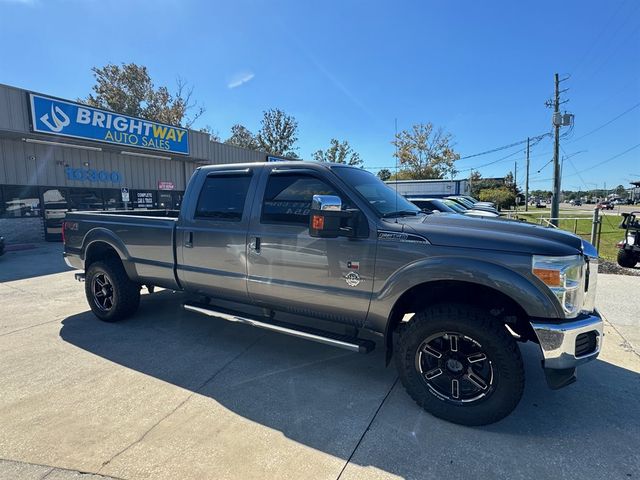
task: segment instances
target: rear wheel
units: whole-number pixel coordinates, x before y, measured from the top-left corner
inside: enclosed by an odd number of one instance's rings
[[[507,416],[517,405],[522,395],[524,386],[524,369],[519,349],[514,339],[501,324],[483,310],[463,305],[437,305],[416,314],[407,327],[401,332],[396,348],[396,364],[403,384],[410,395],[423,409],[440,418],[464,425],[482,425],[495,422]]]
[[[120,260],[115,258],[109,258],[91,264],[87,270],[85,280],[85,293],[91,309],[96,316],[105,322],[115,322],[131,315],[138,309],[140,298],[140,286],[129,279]]]
[[[622,249],[619,249],[617,256],[617,262],[621,267],[631,268],[635,267],[639,260],[639,255],[633,252]]]

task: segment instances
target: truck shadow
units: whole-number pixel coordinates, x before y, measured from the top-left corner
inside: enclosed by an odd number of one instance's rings
[[[535,471],[552,474],[572,468],[569,478],[602,478],[620,473],[622,477],[640,467],[635,447],[640,443],[640,410],[637,401],[640,395],[640,374],[602,361],[596,361],[581,368],[579,382],[556,393],[547,389],[540,367],[536,346],[524,345],[527,385],[521,404],[511,416],[497,424],[480,428],[467,428],[439,420],[424,412],[412,402],[399,383],[393,387],[397,377],[393,366],[385,369],[381,350],[366,356],[185,312],[181,308],[182,294],[163,291],[145,297],[135,318],[116,324],[100,323],[90,311],[65,318],[60,334],[64,341],[120,365],[211,398],[235,414],[280,432],[292,440],[347,461],[382,401],[394,387],[351,461],[357,465],[372,466],[405,478],[426,478],[446,471],[457,476],[469,468],[475,468],[473,478],[513,478],[512,474],[523,469],[522,462],[536,465]],[[602,461],[603,450],[608,458]]]

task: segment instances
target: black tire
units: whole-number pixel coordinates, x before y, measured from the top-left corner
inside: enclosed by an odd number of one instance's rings
[[[416,314],[408,325],[402,325],[395,347],[395,362],[402,382],[410,396],[424,409],[435,416],[455,423],[470,426],[484,425],[496,422],[510,414],[520,401],[524,387],[524,370],[520,351],[513,336],[486,311],[470,306],[456,304],[434,305]],[[453,337],[457,337],[455,350],[446,351],[446,342],[453,342]],[[447,386],[447,381],[450,386],[450,393],[446,392],[442,386]],[[438,351],[437,345],[444,347]],[[442,356],[437,358],[433,352]]]
[[[621,267],[630,268],[635,267],[638,262],[638,255],[633,252],[628,251],[623,249],[619,249],[617,256],[617,262]]]
[[[85,292],[87,300],[93,313],[100,319],[107,322],[115,322],[123,319],[131,315],[137,310],[140,300],[140,286],[130,280],[120,260],[116,258],[110,258],[92,263],[87,270],[85,278]],[[106,300],[111,297],[111,301]]]

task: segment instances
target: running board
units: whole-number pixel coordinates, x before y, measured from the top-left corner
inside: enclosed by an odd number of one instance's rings
[[[223,319],[232,322],[240,323],[263,329],[329,345],[360,353],[368,353],[375,348],[375,343],[371,341],[349,337],[281,322],[268,322],[238,315],[234,313],[213,309],[209,306],[199,304],[185,303],[183,306],[185,310]]]

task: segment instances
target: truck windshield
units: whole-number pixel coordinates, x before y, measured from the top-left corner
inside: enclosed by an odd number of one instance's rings
[[[346,183],[355,189],[373,208],[381,217],[388,217],[408,215],[417,215],[422,212],[419,208],[407,200],[401,195],[397,194],[395,190],[380,180],[377,176],[361,169],[337,166],[332,168],[332,171]]]

